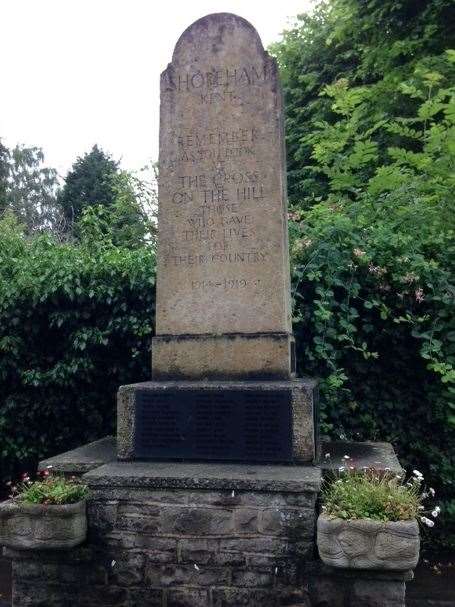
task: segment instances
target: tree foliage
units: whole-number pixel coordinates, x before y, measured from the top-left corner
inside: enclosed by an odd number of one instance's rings
[[[365,131],[384,120],[399,116],[413,115],[418,101],[401,94],[400,83],[413,79],[420,70],[427,72],[436,71],[449,78],[453,71],[448,72],[444,54],[447,49],[455,48],[455,5],[452,0],[435,0],[419,2],[412,0],[328,0],[319,3],[313,13],[299,16],[295,27],[284,33],[282,41],[272,46],[272,52],[277,56],[284,88],[287,119],[288,183],[290,200],[304,206],[312,205],[316,197],[328,194],[329,186],[324,176],[308,169],[316,165],[311,144],[306,135],[313,132],[321,121],[335,123],[339,115],[334,111],[330,97],[320,94],[326,86],[345,81],[355,88],[344,102],[355,102],[354,97],[366,90],[369,94],[368,111],[363,117]],[[383,159],[387,149],[394,141],[400,146],[404,136],[380,130],[370,134],[375,143],[379,159]]]
[[[45,229],[52,229],[59,223],[60,219],[59,209],[56,203],[56,198],[58,187],[58,178],[56,170],[45,166],[43,151],[37,147],[26,147],[19,144],[11,150],[0,142],[0,212],[11,210],[29,232]]]
[[[68,225],[70,226],[79,219],[86,208],[96,205],[108,207],[114,203],[115,197],[115,189],[113,181],[118,171],[118,163],[113,160],[101,149],[96,144],[90,152],[78,158],[66,177],[64,186],[59,194],[58,201]]]
[[[455,545],[455,267],[455,58],[452,2],[438,0],[430,2],[334,0],[320,4],[312,16],[303,16],[273,49],[282,69],[287,105],[287,129],[295,326],[301,371],[321,376],[321,420],[324,433],[358,439],[391,440],[405,466],[417,466],[437,488],[444,501],[441,538],[448,544]]]

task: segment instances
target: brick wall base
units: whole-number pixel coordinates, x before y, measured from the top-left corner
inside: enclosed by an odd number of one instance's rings
[[[317,562],[315,541],[316,503],[320,489],[322,472],[319,466],[272,466],[194,463],[116,462],[94,465],[92,471],[78,470],[66,453],[62,459],[65,474],[84,472],[83,478],[90,486],[91,494],[88,503],[88,540],[83,546],[69,551],[6,551],[13,563],[13,607],[276,607],[280,606],[331,607],[404,607],[405,575],[356,572],[330,569]]]

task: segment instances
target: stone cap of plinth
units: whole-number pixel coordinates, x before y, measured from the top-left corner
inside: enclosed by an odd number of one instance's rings
[[[321,484],[321,469],[310,465],[261,465],[210,463],[156,462],[141,462],[136,461],[110,463],[84,474],[84,481],[92,488],[113,487],[129,487],[149,489],[190,489],[283,492],[298,493],[319,491]]]
[[[315,469],[326,473],[337,470],[341,467],[347,465],[343,455],[349,455],[354,466],[358,468],[370,467],[380,471],[390,471],[396,474],[403,474],[403,470],[391,444],[383,442],[367,442],[333,441],[323,438],[321,450],[322,455],[320,464]],[[90,471],[99,469],[109,463],[117,463],[117,446],[115,437],[108,436],[75,449],[41,461],[39,465],[39,470],[43,470],[50,465],[55,473],[77,475],[84,474]],[[269,470],[273,468],[284,468],[289,471],[312,468],[305,466],[258,466]],[[199,464],[184,464],[177,461],[172,464],[164,464],[167,471],[171,465],[176,468],[184,465],[199,466]],[[155,467],[164,463],[148,462],[148,466]],[[128,463],[120,463],[121,466],[132,465]],[[257,469],[256,465],[246,467]],[[324,458],[327,453],[331,456]],[[222,463],[215,466],[222,466]]]
[[[97,468],[109,462],[116,460],[116,438],[112,436],[108,436],[103,438],[56,456],[42,460],[39,464],[38,470],[41,471],[50,467],[54,473],[63,474],[80,475]]]
[[[334,441],[322,438],[321,443],[321,458],[320,465],[324,473],[340,471],[340,468],[353,467],[360,470],[367,468],[373,469],[379,472],[389,472],[396,475],[403,476],[404,471],[400,464],[392,445],[385,442],[374,442]]]

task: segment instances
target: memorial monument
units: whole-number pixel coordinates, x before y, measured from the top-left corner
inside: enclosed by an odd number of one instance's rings
[[[114,607],[262,607],[295,606],[404,607],[404,589],[411,572],[334,571],[316,559],[315,526],[323,470],[341,467],[348,453],[358,465],[402,473],[390,444],[324,443],[332,458],[318,463],[315,434],[316,382],[296,377],[291,315],[282,101],[276,63],[264,50],[255,28],[239,16],[223,13],[206,16],[192,24],[178,39],[171,62],[161,77],[158,270],[156,332],[152,346],[152,381],[119,388],[117,438],[109,437],[39,463],[42,469],[52,466],[56,473],[81,476],[91,491],[87,505],[88,543],[68,552],[8,551],[13,563],[13,607]]]
[[[187,29],[177,42],[171,62],[161,76],[159,184],[159,238],[157,277],[156,332],[152,346],[152,382],[122,388],[119,393],[118,424],[119,458],[124,459],[149,458],[208,459],[250,461],[312,461],[315,456],[314,417],[315,381],[295,379],[294,339],[292,335],[287,220],[286,176],[282,97],[276,62],[264,49],[255,28],[241,17],[223,13],[202,18]]]

